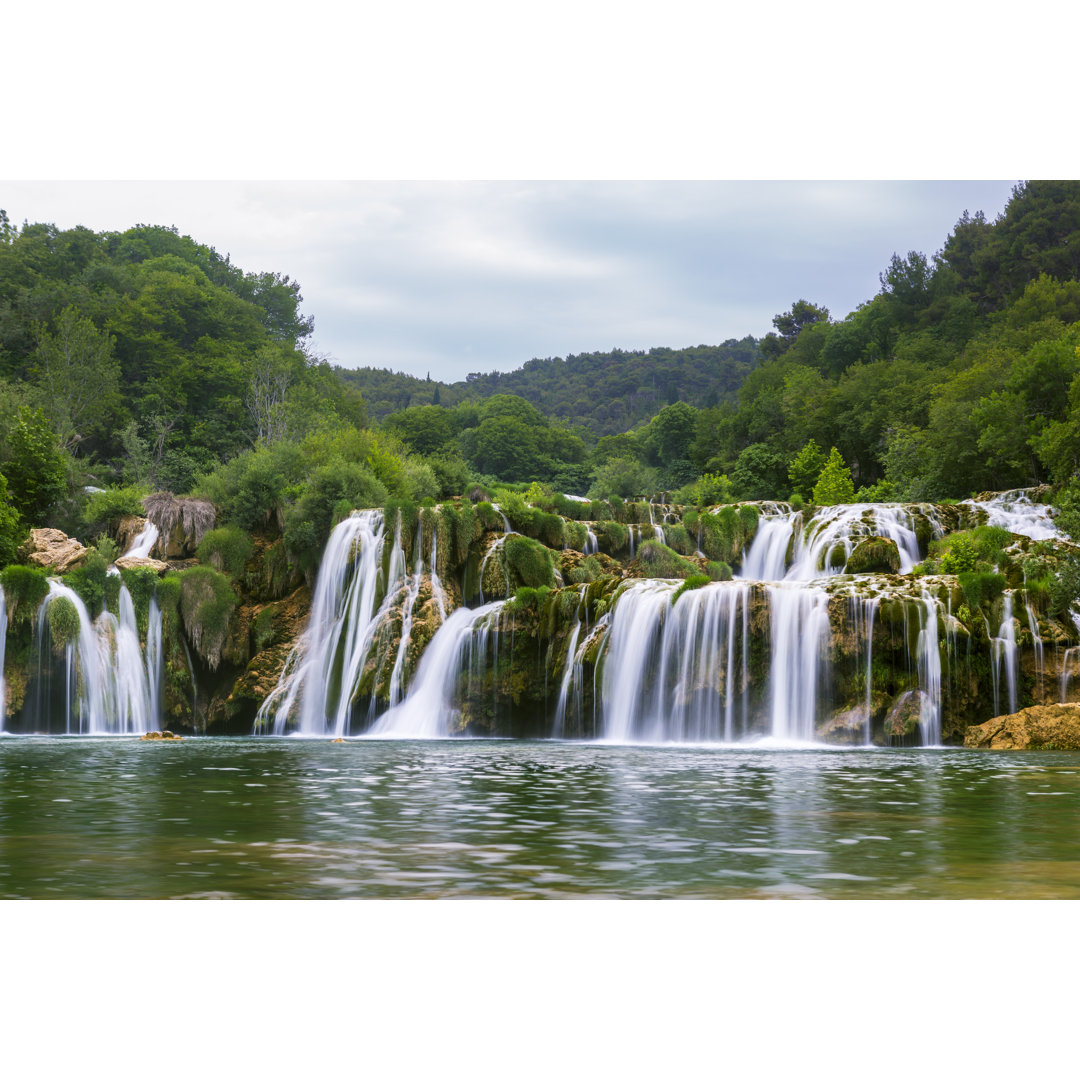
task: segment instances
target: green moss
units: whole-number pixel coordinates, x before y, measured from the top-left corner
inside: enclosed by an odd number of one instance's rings
[[[895,574],[899,572],[901,563],[898,548],[894,540],[883,537],[876,536],[864,539],[856,545],[846,563],[846,572],[852,574],[882,573]]]
[[[967,604],[973,609],[977,608],[986,609],[1002,594],[1006,586],[1006,580],[1003,575],[978,571],[965,571],[957,576]]]
[[[707,575],[699,574],[694,574],[683,582],[674,593],[672,597],[672,605],[686,592],[698,589],[705,585],[710,583],[713,579]]]
[[[199,656],[214,670],[218,667],[228,630],[229,621],[237,605],[237,598],[227,577],[209,566],[195,566],[180,572],[180,609],[186,633]]]
[[[684,559],[671,549],[655,540],[647,540],[640,545],[637,552],[637,558],[644,576],[654,578],[687,578],[700,572],[696,565]]]
[[[54,651],[59,652],[78,638],[80,627],[79,615],[75,605],[67,596],[53,596],[48,605],[47,616]]]
[[[0,584],[4,591],[6,608],[9,620],[12,624],[32,622],[38,607],[49,591],[48,582],[48,572],[41,568],[17,565],[10,565],[0,572]]]
[[[82,565],[64,576],[64,582],[76,592],[85,605],[91,617],[96,617],[106,606],[115,613],[120,584],[119,578],[108,574],[109,562],[101,553],[94,548],[90,548]]]
[[[485,531],[503,532],[505,528],[504,523],[499,511],[495,509],[491,502],[484,501],[475,505],[475,516],[481,527]]]
[[[566,521],[564,531],[565,545],[574,550],[583,551],[586,545],[588,536],[587,529],[585,525],[578,521]]]
[[[680,554],[685,556],[692,555],[696,549],[696,544],[683,524],[663,526],[666,545]]]
[[[159,578],[157,572],[148,568],[136,568],[124,569],[120,571],[121,579],[131,595],[132,601],[140,631],[145,633],[150,602],[157,592]]]
[[[536,588],[544,586],[550,587],[554,585],[554,560],[551,551],[539,542],[529,537],[512,535],[507,537],[503,547],[503,555],[512,577],[525,586]]]
[[[718,561],[706,561],[706,567],[710,580],[721,581],[731,580],[733,577],[733,571],[729,564]]]
[[[254,544],[250,535],[234,524],[207,531],[199,545],[197,553],[200,561],[211,565],[217,570],[226,574],[233,581],[239,580],[254,552]]]
[[[597,523],[596,533],[600,549],[609,555],[614,556],[629,550],[629,531],[626,526],[614,521],[603,521]]]

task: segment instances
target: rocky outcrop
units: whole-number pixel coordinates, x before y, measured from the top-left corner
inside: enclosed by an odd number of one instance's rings
[[[44,528],[31,530],[29,539],[20,549],[19,553],[21,560],[30,565],[51,570],[61,575],[85,562],[87,550],[79,541],[69,537],[60,530]]]
[[[895,574],[899,572],[901,564],[900,555],[896,542],[890,538],[879,536],[872,536],[860,541],[853,550],[847,561],[845,572],[851,574]]]
[[[1025,708],[1014,714],[999,716],[979,725],[968,727],[964,740],[964,747],[991,749],[1080,750],[1080,704],[1057,704]]]
[[[216,525],[216,511],[212,503],[204,499],[186,497],[178,498],[170,492],[158,492],[143,500],[148,519],[160,530],[160,537],[154,548],[167,559],[182,559],[194,557],[205,534]]]
[[[157,559],[135,556],[121,556],[115,560],[115,566],[120,569],[151,569],[160,575],[164,574],[170,569],[169,564]]]

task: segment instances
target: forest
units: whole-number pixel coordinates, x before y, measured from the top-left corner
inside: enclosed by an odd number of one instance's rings
[[[279,530],[297,564],[310,563],[334,523],[349,509],[401,500],[422,504],[499,484],[595,499],[670,493],[670,501],[702,505],[741,499],[948,501],[982,491],[1050,484],[1061,507],[1074,508],[1080,435],[1080,182],[1032,181],[1018,185],[998,220],[965,210],[938,252],[894,254],[881,271],[879,292],[849,314],[834,313],[804,296],[773,319],[774,332],[720,344],[530,360],[516,371],[473,375],[454,385],[371,369],[350,372],[314,355],[299,285],[283,273],[244,271],[212,248],[165,226],[140,225],[115,233],[11,221],[0,212],[0,563],[11,563],[28,528],[51,525],[91,541],[153,490],[205,496],[219,507],[220,521],[248,530]]]

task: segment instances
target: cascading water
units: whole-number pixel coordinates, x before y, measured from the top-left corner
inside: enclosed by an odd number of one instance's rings
[[[134,539],[128,550],[124,552],[122,557],[133,557],[148,558],[160,535],[158,527],[148,520],[145,526]]]
[[[289,657],[277,686],[263,703],[256,717],[256,729],[269,726],[275,734],[283,734],[291,726],[304,735],[346,734],[359,678],[371,647],[379,613],[376,604],[380,591],[380,568],[384,538],[384,517],[381,509],[356,512],[336,526],[329,539],[318,573],[309,624]],[[384,607],[401,582],[393,579],[384,587]],[[403,558],[394,553],[390,564],[396,568],[403,567]]]
[[[577,650],[582,625],[581,612],[588,586],[582,586],[579,592],[579,597],[564,663],[564,668],[552,726],[552,738],[560,738],[564,736],[568,701],[571,685],[576,685],[578,694],[578,713],[580,717],[581,676],[582,672]]]
[[[1053,520],[1050,507],[1032,502],[1026,488],[996,494],[989,500],[966,500],[961,504],[987,513],[987,524],[1002,527],[1013,533],[1026,536],[1037,541],[1061,538],[1061,534]]]
[[[507,602],[499,600],[476,609],[460,608],[451,615],[435,634],[424,653],[417,670],[416,676],[404,701],[378,719],[369,731],[369,735],[387,738],[436,738],[453,734],[454,722],[461,711],[455,684],[463,669],[472,670],[472,651],[486,657],[486,634],[477,632],[489,630],[492,618]]]
[[[47,720],[50,706],[41,697],[47,695],[52,659],[45,647],[49,639],[49,606],[62,597],[75,608],[79,630],[64,646],[64,730],[68,733],[91,734],[141,734],[158,729],[160,716],[160,690],[162,674],[161,615],[156,602],[152,602],[148,615],[147,647],[144,657],[140,644],[133,602],[127,588],[122,586],[119,595],[120,617],[104,611],[95,623],[75,591],[54,578],[49,580],[49,592],[39,608],[37,630],[39,645],[38,672],[38,721]]]
[[[994,706],[995,713],[1000,713],[1000,690],[1002,669],[1004,673],[1007,694],[1008,712],[1014,714],[1017,710],[1017,684],[1019,661],[1013,614],[1013,593],[1006,591],[1003,598],[1003,617],[996,637],[990,637],[993,648],[993,672]]]

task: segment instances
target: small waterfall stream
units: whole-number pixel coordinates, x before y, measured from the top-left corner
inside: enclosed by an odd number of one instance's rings
[[[162,669],[162,619],[156,601],[149,608],[146,651],[141,648],[133,602],[126,586],[119,589],[119,618],[106,611],[93,622],[82,600],[74,590],[54,578],[49,580],[49,592],[38,611],[38,726],[48,729],[50,676],[53,665],[49,616],[50,605],[62,598],[72,604],[78,619],[78,632],[63,646],[64,666],[64,731],[69,734],[142,734],[159,728]]]

